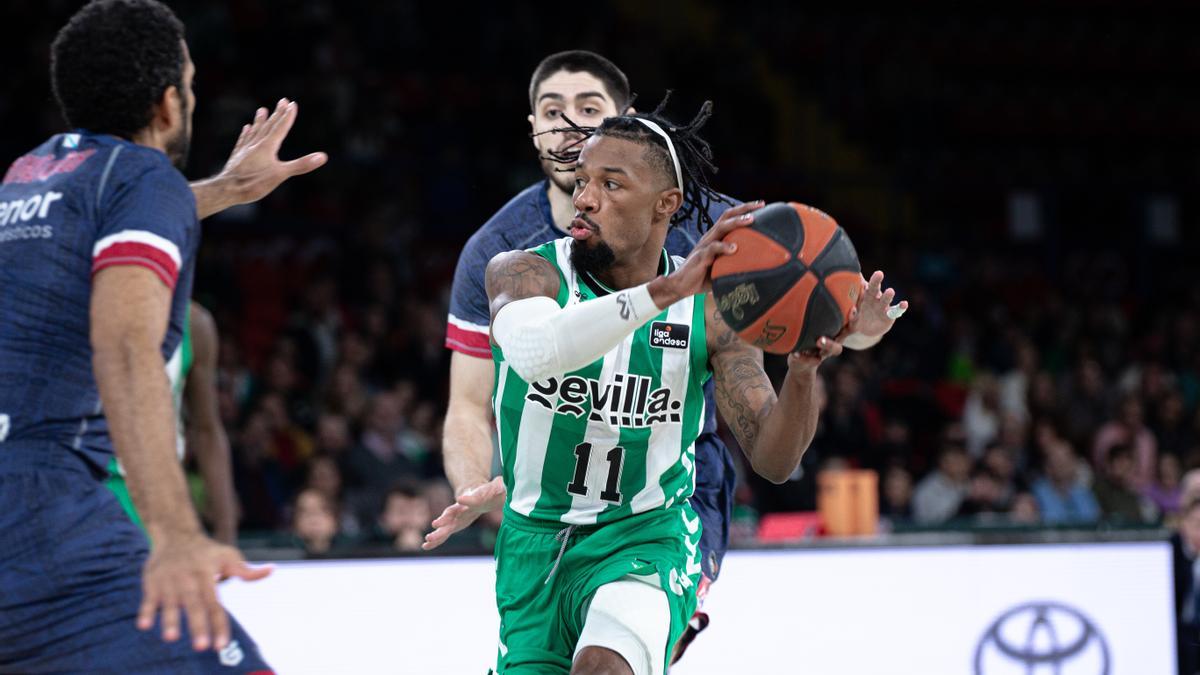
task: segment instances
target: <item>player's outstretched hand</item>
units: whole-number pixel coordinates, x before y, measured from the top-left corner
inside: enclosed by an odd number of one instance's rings
[[[428,551],[436,548],[442,544],[453,534],[469,526],[483,514],[503,506],[506,495],[506,491],[502,477],[498,476],[490,481],[465,490],[457,499],[456,503],[446,508],[441,515],[431,522],[435,530],[426,535],[422,548]]]
[[[884,272],[876,270],[863,285],[863,290],[859,297],[857,317],[849,322],[849,332],[868,338],[878,338],[888,332],[896,321],[907,309],[909,305],[907,301],[902,301],[894,306],[891,304],[895,297],[895,290],[891,288],[883,289]]]
[[[315,152],[290,161],[279,160],[278,153],[298,115],[298,104],[283,97],[269,115],[266,107],[258,108],[251,123],[244,125],[232,151],[222,171],[211,180],[201,182],[221,185],[220,199],[202,199],[198,192],[198,214],[202,218],[234,205],[254,202],[264,197],[289,178],[310,172],[324,165],[329,158],[322,152]]]
[[[663,307],[666,300],[672,301],[705,292],[711,289],[711,268],[713,263],[720,255],[731,254],[736,250],[736,244],[722,242],[728,234],[738,228],[749,226],[754,220],[753,212],[763,207],[765,203],[762,199],[732,207],[726,210],[708,231],[703,235],[682,265],[665,279],[669,284],[671,291],[669,297],[657,297],[652,286],[652,293],[658,306]]]
[[[210,648],[220,650],[226,647],[230,638],[229,617],[217,599],[216,586],[218,578],[236,577],[249,581],[261,580],[271,573],[272,567],[250,567],[237,549],[216,542],[203,535],[197,534],[173,539],[161,539],[155,543],[143,571],[143,599],[137,616],[137,628],[147,631],[153,627],[156,614],[161,611],[162,639],[170,643],[182,637],[181,615],[186,617],[193,648],[199,652]]]

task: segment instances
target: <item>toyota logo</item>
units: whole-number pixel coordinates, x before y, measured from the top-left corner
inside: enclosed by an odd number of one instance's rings
[[[1048,667],[1056,675],[1109,675],[1111,659],[1108,644],[1093,622],[1077,609],[1057,602],[1032,602],[1019,605],[1005,612],[990,625],[977,646],[974,658],[974,675],[1026,675]]]

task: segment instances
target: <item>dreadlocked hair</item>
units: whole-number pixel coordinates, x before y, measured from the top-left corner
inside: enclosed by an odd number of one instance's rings
[[[664,117],[664,111],[671,95],[670,90],[651,113],[631,113],[604,119],[597,127],[583,127],[576,124],[564,115],[561,119],[569,126],[541,133],[577,132],[583,137],[562,151],[547,151],[547,159],[566,165],[573,165],[577,160],[584,142],[593,135],[619,138],[647,146],[652,151],[648,158],[653,166],[664,172],[674,184],[678,182],[666,140],[638,119],[648,120],[655,123],[669,135],[675,150],[684,184],[678,186],[683,193],[683,205],[672,217],[672,225],[682,222],[695,215],[705,232],[715,224],[710,214],[710,207],[714,201],[731,205],[734,203],[710,187],[709,178],[717,172],[710,144],[697,133],[711,117],[713,105],[711,101],[705,101],[693,119],[686,125],[677,124]],[[572,171],[574,168],[561,168],[560,171]]]

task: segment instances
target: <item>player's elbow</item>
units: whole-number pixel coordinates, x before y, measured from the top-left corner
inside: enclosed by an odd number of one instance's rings
[[[762,477],[771,483],[777,485],[781,485],[787,482],[792,472],[779,469],[770,469],[756,472]]]
[[[775,485],[780,485],[787,482],[799,466],[803,451],[794,458],[763,457],[761,452],[750,456],[751,469],[759,476]]]
[[[537,382],[562,373],[563,369],[559,361],[555,336],[552,327],[543,322],[518,328],[498,342],[504,354],[505,361],[512,370],[526,382],[530,383]]]

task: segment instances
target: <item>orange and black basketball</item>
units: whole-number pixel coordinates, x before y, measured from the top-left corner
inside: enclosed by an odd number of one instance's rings
[[[854,246],[842,228],[824,212],[802,204],[777,202],[754,211],[754,222],[729,234],[724,241],[738,244],[737,252],[717,258],[712,267],[712,283],[714,298],[724,320],[745,340],[771,353],[782,354],[815,348],[816,342],[822,336],[836,336],[845,326],[862,290],[860,265]]]

